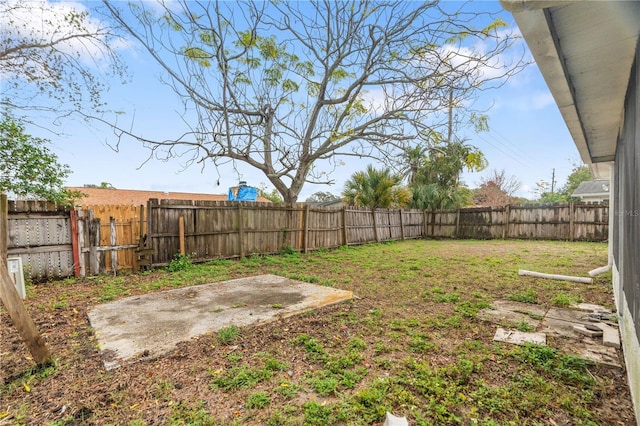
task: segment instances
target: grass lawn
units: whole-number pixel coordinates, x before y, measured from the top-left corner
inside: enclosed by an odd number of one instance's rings
[[[223,260],[189,266],[173,272],[159,270],[144,274],[59,281],[28,286],[27,307],[56,357],[55,365],[39,369],[33,368],[26,349],[5,311],[0,311],[0,424],[229,425],[382,425],[386,411],[408,418],[411,425],[580,425],[635,424],[625,371],[589,364],[571,355],[568,340],[550,337],[548,347],[516,346],[492,341],[496,326],[477,319],[477,312],[500,298],[548,306],[565,306],[579,301],[613,307],[610,273],[596,278],[593,285],[517,276],[518,269],[577,276],[607,263],[607,244],[528,241],[486,241],[414,240],[309,253],[247,258],[237,261]],[[257,327],[230,327],[186,342],[166,356],[105,372],[86,313],[92,305],[132,295],[267,273],[352,291],[356,297],[351,301]]]

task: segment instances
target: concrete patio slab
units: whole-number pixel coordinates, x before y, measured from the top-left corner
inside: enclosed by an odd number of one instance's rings
[[[130,297],[94,307],[88,313],[89,320],[99,343],[105,368],[109,370],[134,362],[142,358],[148,359],[158,357],[173,350],[179,342],[210,332],[215,332],[229,325],[243,326],[272,321],[353,298],[352,292],[305,283],[274,275],[262,275],[216,283],[194,286],[151,294]]]

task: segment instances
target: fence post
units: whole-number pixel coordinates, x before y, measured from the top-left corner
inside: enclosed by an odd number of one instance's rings
[[[575,213],[575,207],[574,202],[569,202],[569,207],[568,205],[569,211],[569,241],[574,241],[575,235],[575,217],[574,219]]]
[[[502,235],[502,239],[506,239],[509,238],[509,231],[510,211],[510,203],[505,206],[504,214],[503,229]]]
[[[179,218],[179,244],[180,254],[184,256],[185,254],[185,232],[184,215],[180,215]]]
[[[303,253],[307,253],[308,249],[308,245],[309,225],[309,219],[310,207],[308,203],[306,206],[305,204],[304,214],[304,218],[303,245]]]
[[[117,235],[116,220],[114,217],[110,217],[110,243],[113,248],[117,245]],[[111,265],[114,276],[117,274],[117,264],[118,258],[117,253],[117,249],[112,248],[111,253]]]
[[[435,233],[435,219],[436,215],[435,211],[432,211],[431,214],[431,236],[433,237]]]
[[[343,207],[341,212],[342,222],[342,238],[343,244],[344,246],[348,246],[347,234],[346,213],[346,207],[347,206]]]
[[[72,249],[73,263],[74,277],[80,277],[80,252],[79,243],[78,220],[77,210],[71,208],[70,213],[70,218],[71,240]]]
[[[459,238],[460,219],[460,209],[457,209],[456,214],[456,220],[455,237],[456,239]]]
[[[403,218],[403,210],[399,208],[400,220],[401,236],[401,240],[405,241],[405,234]]]
[[[100,219],[93,218],[93,213],[90,209],[88,212],[89,226],[89,249],[90,257],[89,261],[90,267],[90,273],[93,275],[98,275],[100,272],[100,253],[98,250],[100,243]]]
[[[296,233],[298,237],[297,240],[297,249],[301,250],[302,252],[306,253],[306,237],[307,237],[305,229],[307,225],[305,222],[307,213],[306,209],[307,205],[306,204],[304,208],[300,207],[296,207],[300,205],[295,203],[291,204],[292,208],[291,214],[293,218],[294,212],[298,211],[298,222],[297,229]]]
[[[144,231],[144,214],[145,206],[141,204],[140,206],[139,219],[139,230],[138,228],[139,244],[140,248],[142,248],[145,244],[144,239],[144,235],[149,233]],[[149,227],[148,219],[147,220],[147,231]]]
[[[237,211],[238,213],[238,228],[239,250],[239,255],[241,259],[244,258],[243,234],[242,211],[242,207],[241,202],[239,202]]]
[[[376,209],[374,208],[372,208],[373,221],[374,235],[375,240],[378,244],[380,242],[378,233]]]
[[[77,235],[79,258],[79,270],[80,276],[85,277],[86,275],[86,271],[85,254],[83,251],[86,246],[86,241],[85,236],[86,230],[85,223],[86,225],[85,212],[82,208],[77,215]]]
[[[429,237],[428,236],[428,230],[429,222],[428,217],[428,212],[425,208],[425,210],[423,210],[423,238]]]

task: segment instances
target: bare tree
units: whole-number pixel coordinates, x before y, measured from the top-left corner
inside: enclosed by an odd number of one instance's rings
[[[498,171],[497,169],[493,169],[490,174],[481,178],[480,183],[481,186],[491,183],[509,196],[514,196],[515,193],[521,188],[522,184],[520,180],[516,176],[512,175],[508,176],[504,169]]]
[[[501,206],[506,205],[514,201],[515,194],[520,188],[522,184],[514,175],[508,176],[504,169],[500,171],[493,169],[489,175],[482,177],[478,188],[473,191],[473,200],[477,205],[492,206]]]
[[[117,55],[117,46],[120,40],[109,26],[104,22],[91,17],[83,5],[65,2],[51,3],[45,0],[0,0],[0,76],[3,80],[0,104],[7,111],[47,111],[62,115],[75,111],[90,109],[98,110],[104,106],[100,95],[105,88],[104,75],[126,76],[126,68]],[[49,123],[40,124],[50,129]]]
[[[506,30],[503,22],[486,14],[459,9],[447,11],[436,2],[375,1],[245,2],[174,1],[163,3],[160,9],[143,2],[130,5],[124,10],[105,0],[104,4],[118,22],[142,45],[166,73],[166,81],[182,99],[190,129],[188,133],[164,140],[145,139],[131,127],[115,129],[119,139],[133,137],[148,146],[156,157],[190,156],[190,163],[211,161],[216,166],[226,162],[242,162],[262,171],[287,202],[295,202],[305,182],[332,183],[330,175],[340,156],[353,156],[383,159],[397,156],[408,147],[446,133],[451,121],[448,113],[455,102],[455,108],[464,108],[464,101],[479,91],[498,85],[523,66],[520,56],[509,62],[504,54],[513,45],[515,38]]]

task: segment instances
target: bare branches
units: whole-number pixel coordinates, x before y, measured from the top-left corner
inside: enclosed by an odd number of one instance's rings
[[[21,2],[14,0],[7,0],[0,3],[0,23],[2,30],[0,41],[0,74],[3,80],[3,89],[1,105],[13,110],[30,110],[53,111],[61,115],[85,108],[98,109],[104,107],[100,95],[104,88],[103,78],[107,73],[126,78],[126,68],[119,60],[116,49],[119,39],[112,29],[103,22],[90,17],[86,10],[74,8],[64,3],[48,3],[43,1]]]
[[[124,29],[142,44],[168,77],[167,82],[184,102],[185,110],[194,111],[190,133],[174,140],[152,141],[137,137],[134,132],[121,133],[172,155],[192,155],[192,161],[231,159],[244,162],[262,171],[288,202],[295,201],[304,183],[308,181],[329,181],[326,172],[315,169],[316,162],[342,155],[351,155],[390,158],[419,141],[427,141],[444,123],[442,112],[454,108],[463,109],[478,91],[500,84],[524,65],[517,56],[511,63],[504,54],[513,44],[514,38],[502,28],[501,22],[461,10],[446,13],[437,3],[348,1],[332,2],[319,0],[311,2],[214,2],[184,1],[164,5],[159,11],[142,2],[123,10],[113,3],[104,1],[105,6]]]

